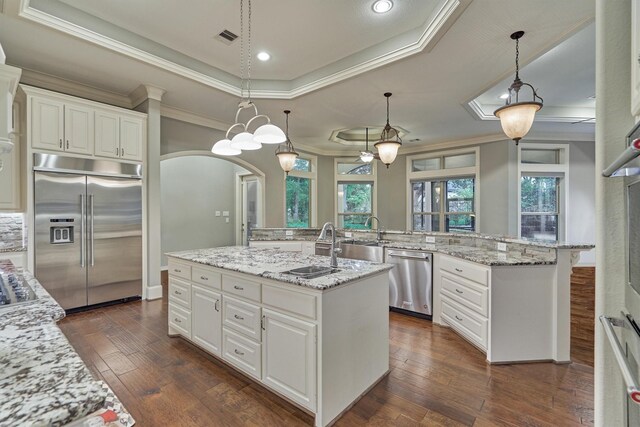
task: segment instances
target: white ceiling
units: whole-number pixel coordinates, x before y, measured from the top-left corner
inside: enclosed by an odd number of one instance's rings
[[[559,62],[566,65],[565,71],[582,82],[575,87],[575,95],[555,96],[566,87],[566,79],[555,78],[557,71],[548,65],[530,73],[528,64],[546,52],[584,30],[594,18],[594,1],[576,0],[474,0],[429,49],[389,64],[321,88],[293,99],[260,99],[255,102],[262,113],[268,113],[276,124],[284,123],[283,109],[291,109],[290,129],[293,142],[319,152],[352,152],[355,148],[329,141],[333,130],[367,126],[383,126],[385,119],[384,92],[391,91],[391,124],[405,128],[409,133],[404,139],[406,148],[499,135],[501,131],[498,121],[481,121],[467,110],[467,103],[494,86],[509,86],[514,70],[513,42],[508,38],[511,32],[521,29],[527,32],[521,44],[522,77],[534,83],[545,100],[545,108],[562,107],[568,98],[578,99],[586,86],[594,86],[593,75],[579,73],[583,58],[577,58],[570,48]],[[141,84],[153,85],[165,89],[164,104],[223,122],[232,122],[238,98],[187,76],[134,58],[21,17],[8,9],[0,17],[0,40],[10,64],[60,77],[125,96]],[[594,125],[556,122],[535,122],[529,139],[556,138],[593,139]],[[314,42],[306,39],[308,32],[291,24],[289,38],[274,42],[269,49],[287,67],[296,68],[300,59],[287,53],[282,57],[274,52],[287,52],[293,41],[307,40],[302,46],[303,50],[313,50]],[[178,2],[164,0],[140,0],[132,3],[144,5],[167,20],[177,14],[170,6]],[[321,62],[327,63],[335,59],[334,50],[325,44],[323,49],[314,49],[315,61],[306,63],[306,70]],[[148,13],[131,13],[129,2],[111,0],[108,8],[118,9],[118,16],[140,16],[140,21],[146,21]],[[351,1],[349,7],[355,21],[370,11],[372,1]],[[323,14],[330,14],[338,1],[299,1],[294,3],[321,9]],[[333,33],[348,33],[351,26],[349,17],[344,17],[339,25],[332,21],[321,24]],[[195,2],[189,15],[207,16],[212,12],[205,3]],[[271,0],[270,4],[275,11],[289,10],[291,0]],[[174,29],[185,37],[191,33],[203,35],[206,31],[192,31],[184,17],[185,28]],[[358,44],[348,49],[372,47],[363,37],[358,37]],[[396,27],[405,25],[392,15],[387,17]],[[235,12],[220,22],[229,22],[238,20]],[[209,60],[223,68],[224,61]],[[146,23],[140,27],[152,29],[152,24]],[[86,4],[108,3],[88,0]],[[86,2],[64,0],[71,4]],[[358,14],[350,8],[361,7]],[[211,31],[216,32],[222,29],[212,26]],[[296,20],[285,13],[287,20]],[[374,26],[369,33],[376,33]]]

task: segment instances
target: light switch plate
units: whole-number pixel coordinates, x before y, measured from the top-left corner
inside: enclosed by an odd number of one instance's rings
[[[215,211],[215,215],[216,217],[220,217],[221,215],[221,211]]]
[[[428,243],[435,243],[436,239],[435,241],[435,236],[425,236],[425,242]]]
[[[497,250],[500,251],[507,251],[507,245],[506,243],[498,242],[497,245]]]
[[[345,236],[346,238],[350,238],[352,237],[352,233],[350,232],[345,232]]]
[[[226,217],[228,218],[225,218],[225,222],[228,223],[230,222],[230,218]]]
[[[286,230],[285,233],[286,236],[293,236],[293,230]]]
[[[223,217],[229,217],[229,211],[223,211],[222,213]]]

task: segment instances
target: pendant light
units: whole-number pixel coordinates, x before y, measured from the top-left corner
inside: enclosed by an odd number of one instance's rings
[[[281,168],[285,171],[287,175],[293,168],[295,164],[298,154],[295,150],[291,141],[289,137],[289,114],[292,112],[289,110],[284,110],[286,117],[286,139],[285,143],[278,146],[275,153],[279,161]]]
[[[525,34],[524,31],[518,31],[511,34],[510,38],[516,41],[516,73],[514,81],[508,89],[508,94],[505,105],[494,112],[494,115],[500,119],[501,125],[504,132],[507,136],[515,141],[517,146],[522,138],[528,133],[532,126],[536,112],[540,110],[543,106],[543,99],[537,95],[536,91],[531,84],[521,81],[519,77],[519,39]],[[530,88],[533,96],[531,101],[519,101],[520,90],[524,85]]]
[[[385,95],[387,102],[387,121],[380,138],[380,141],[375,144],[374,145],[377,149],[380,160],[388,167],[397,157],[398,150],[402,144],[402,141],[397,130],[389,125],[389,99],[392,95],[392,93],[388,92],[383,94]]]
[[[368,134],[369,136],[368,128],[365,128],[366,134],[366,142],[365,151],[360,152],[360,160],[365,163],[371,163],[375,158],[375,154],[371,151],[369,150],[368,143]]]
[[[251,0],[248,0],[248,46],[246,60],[247,76],[245,80],[244,29],[244,0],[240,0],[240,25],[241,59],[240,63],[241,73],[241,100],[238,105],[234,124],[227,130],[225,138],[215,143],[212,149],[213,154],[226,155],[239,155],[244,150],[259,150],[263,144],[279,144],[286,141],[286,136],[280,128],[272,124],[268,116],[258,113],[258,109],[251,99],[251,19],[252,12],[251,7]],[[253,116],[245,123],[239,121],[239,116],[242,111],[253,109]],[[258,119],[264,119],[267,123],[260,126],[252,133],[250,129],[252,124]],[[233,129],[238,133],[230,139],[229,136]],[[244,96],[246,86],[247,98]]]

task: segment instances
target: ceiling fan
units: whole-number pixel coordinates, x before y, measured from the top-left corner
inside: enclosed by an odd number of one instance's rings
[[[365,128],[365,151],[360,151],[359,161],[363,163],[370,163],[375,159],[381,160],[380,159],[380,157],[378,153],[374,153],[369,149],[368,142],[368,128],[369,127]]]

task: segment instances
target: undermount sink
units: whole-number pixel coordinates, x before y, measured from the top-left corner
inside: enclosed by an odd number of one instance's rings
[[[339,271],[339,269],[326,266],[317,266],[313,265],[311,266],[307,266],[285,271],[284,274],[288,274],[300,277],[309,279],[323,276],[334,273]]]
[[[340,244],[342,251],[338,256],[343,258],[363,260],[375,262],[383,262],[383,250],[382,243],[375,241],[354,240],[352,241],[347,241]]]

